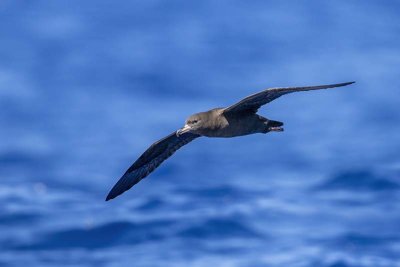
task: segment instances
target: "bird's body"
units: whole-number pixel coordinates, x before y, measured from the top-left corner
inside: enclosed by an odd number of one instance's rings
[[[202,125],[202,127],[197,130],[196,133],[202,136],[211,137],[221,137],[225,138],[232,137],[247,135],[257,133],[264,133],[268,132],[268,126],[267,124],[269,120],[257,114],[250,112],[242,112],[234,115],[233,117],[232,114],[224,114],[224,108],[217,108],[207,111],[196,114],[197,117],[201,118],[202,121],[206,121]]]
[[[173,154],[181,147],[195,139],[202,136],[209,137],[222,137],[226,138],[246,135],[258,133],[267,133],[273,131],[279,132],[283,130],[283,123],[278,121],[268,119],[257,114],[258,109],[262,106],[270,102],[283,95],[294,92],[315,90],[346,86],[355,82],[348,82],[348,83],[303,87],[271,88],[249,96],[243,99],[235,104],[225,108],[215,108],[208,111],[194,114],[186,120],[184,127],[151,145],[133,164],[113,187],[105,200],[112,199],[128,190],[156,169],[162,162]]]

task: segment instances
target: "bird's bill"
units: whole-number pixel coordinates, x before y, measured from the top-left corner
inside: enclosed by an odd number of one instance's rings
[[[185,123],[184,127],[178,130],[177,130],[176,134],[178,137],[183,134],[191,131],[192,128],[188,125],[186,124]]]

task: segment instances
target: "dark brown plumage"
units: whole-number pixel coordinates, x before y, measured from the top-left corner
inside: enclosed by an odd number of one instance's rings
[[[156,142],[139,157],[114,186],[109,193],[106,199],[107,201],[116,197],[129,189],[156,169],[162,162],[168,158],[180,148],[195,139],[201,136],[214,137],[232,137],[258,133],[267,133],[271,131],[283,131],[283,123],[278,121],[268,119],[261,116],[256,113],[261,106],[270,102],[283,95],[294,92],[324,89],[344,86],[352,84],[353,82],[335,84],[304,87],[270,88],[247,97],[237,103],[226,108],[218,108],[207,111],[194,114],[187,119],[184,127],[162,139]]]
[[[156,142],[147,149],[131,166],[114,186],[108,195],[106,199],[107,201],[121,194],[136,184],[142,179],[148,175],[155,169],[166,159],[172,155],[176,150],[200,136],[196,134],[188,133],[178,136],[174,132],[166,137]]]

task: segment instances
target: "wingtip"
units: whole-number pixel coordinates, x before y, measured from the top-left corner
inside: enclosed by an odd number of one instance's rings
[[[353,81],[351,81],[353,82],[342,83],[342,87],[343,86],[349,85],[357,82]]]
[[[347,82],[335,84],[329,85],[328,88],[339,87],[347,86],[355,83],[355,81],[349,81],[351,82]]]
[[[117,196],[119,196],[112,193],[114,192],[110,191],[105,200],[106,201],[112,200],[113,199]]]

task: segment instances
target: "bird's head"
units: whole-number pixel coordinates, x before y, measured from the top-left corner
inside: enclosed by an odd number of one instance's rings
[[[190,116],[186,121],[184,127],[183,127],[176,132],[176,135],[179,136],[187,132],[196,133],[202,128],[203,122],[205,118],[204,112],[202,113],[197,113]]]

